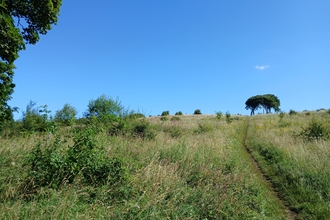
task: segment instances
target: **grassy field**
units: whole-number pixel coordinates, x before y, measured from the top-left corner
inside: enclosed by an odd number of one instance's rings
[[[120,122],[105,124],[98,122],[65,127],[59,125],[56,134],[38,133],[0,137],[0,219],[7,219],[293,219],[330,219],[330,141],[326,137],[329,126],[330,113],[324,112],[307,114],[285,115],[282,119],[277,115],[237,116],[234,120],[218,119],[213,115],[172,116],[135,119],[120,127]],[[309,138],[308,128],[314,123],[324,129],[324,139],[316,137]],[[253,158],[261,168],[261,172],[255,165]],[[264,175],[269,179],[271,185],[265,180]]]

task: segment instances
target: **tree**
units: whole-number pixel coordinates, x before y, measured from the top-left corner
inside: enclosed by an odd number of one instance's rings
[[[90,100],[89,102],[87,111],[84,114],[85,117],[90,118],[94,116],[98,117],[101,116],[113,115],[118,116],[123,116],[127,113],[124,112],[124,108],[118,98],[115,100],[111,99],[113,98],[108,97],[104,94],[95,100]]]
[[[77,115],[77,111],[74,107],[69,104],[65,104],[61,110],[56,111],[54,118],[56,122],[57,121],[63,123],[67,125],[72,125],[74,123],[76,115]]]
[[[16,108],[11,108],[7,103],[11,98],[15,85],[13,82],[14,71],[15,67],[14,62],[18,57],[19,51],[24,50],[26,44],[35,44],[40,39],[39,34],[46,34],[48,30],[51,30],[51,25],[56,24],[58,19],[61,4],[63,0],[2,0],[0,2],[0,124],[5,121],[12,119],[12,112],[18,109]]]
[[[276,112],[280,111],[280,100],[275,95],[271,94],[266,94],[264,95],[258,95],[250,97],[246,102],[245,101],[246,107],[244,107],[248,110],[249,108],[251,111],[251,115],[254,115],[256,109],[263,108],[266,113],[266,114],[271,113],[271,109],[274,109],[275,113]]]

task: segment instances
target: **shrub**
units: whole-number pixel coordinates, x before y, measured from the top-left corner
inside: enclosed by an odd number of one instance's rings
[[[289,115],[297,115],[297,112],[294,110],[290,110],[289,113]]]
[[[49,144],[43,145],[40,143],[33,149],[28,158],[28,163],[30,170],[28,177],[33,184],[32,188],[49,187],[56,189],[62,185],[67,183],[71,183],[79,176],[83,184],[87,185],[96,186],[107,184],[113,185],[114,184],[125,180],[126,174],[123,163],[119,158],[108,158],[104,149],[98,146],[95,137],[97,130],[93,128],[87,128],[79,132],[75,131],[74,134],[74,142],[73,146],[65,147],[63,143],[58,135],[55,136],[55,141]]]
[[[171,121],[180,121],[181,119],[181,118],[177,116],[173,116],[171,119]]]
[[[207,123],[198,123],[198,127],[195,131],[195,133],[201,134],[204,133],[210,132],[214,130],[214,127],[211,125]]]
[[[131,132],[132,132],[133,137],[134,137],[151,140],[155,138],[156,135],[154,131],[152,130],[149,122],[145,120],[141,120],[143,121],[136,121],[135,124],[133,124]]]
[[[168,117],[164,116],[163,116],[159,118],[161,119],[160,120],[164,122],[167,121],[168,121]]]
[[[61,110],[56,111],[54,118],[54,120],[63,124],[68,125],[72,125],[74,124],[77,113],[77,111],[74,107],[67,103],[66,103]]]
[[[101,116],[110,115],[123,116],[125,112],[125,110],[118,98],[115,100],[103,94],[98,98],[95,100],[90,100],[88,106],[88,108],[84,114],[85,117],[90,118],[94,116],[98,117]]]
[[[175,115],[182,115],[184,114],[180,111],[178,112],[176,112]]]
[[[313,120],[309,123],[307,127],[303,127],[301,132],[297,135],[309,141],[316,140],[322,140],[320,139],[326,140],[330,138],[330,132],[329,127],[327,127],[323,124],[322,123],[315,120],[315,119],[311,119]]]
[[[22,122],[22,129],[23,131],[34,132],[49,132],[53,133],[56,126],[55,122],[47,115],[51,112],[47,109],[47,105],[36,107],[36,103],[32,101],[29,101],[31,102],[27,105],[25,113],[24,111],[23,113]]]
[[[182,128],[181,128],[177,126],[174,126],[170,127],[166,129],[165,128],[165,132],[169,133],[171,137],[176,138],[178,138],[182,136],[183,134]]]
[[[194,112],[194,115],[201,115],[202,114],[200,109],[196,109]]]
[[[163,111],[161,115],[162,116],[168,116],[169,115],[169,111]]]
[[[222,118],[223,114],[221,111],[216,112],[218,111],[214,112],[216,113],[216,118],[219,120]]]
[[[227,111],[226,114],[226,121],[227,123],[231,123],[232,121],[231,115],[229,111]]]

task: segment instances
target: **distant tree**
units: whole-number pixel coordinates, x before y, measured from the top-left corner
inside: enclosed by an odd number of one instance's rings
[[[76,115],[77,115],[77,111],[74,107],[69,104],[66,103],[61,110],[56,111],[54,118],[56,122],[57,121],[63,123],[67,125],[72,125],[74,123]]]
[[[202,114],[200,109],[196,109],[194,112],[194,115],[198,115]]]
[[[18,57],[18,52],[25,49],[25,44],[35,44],[39,39],[39,34],[46,34],[49,29],[50,31],[52,23],[56,25],[62,0],[1,0],[0,3],[0,129],[2,123],[8,120],[12,120],[12,112],[18,109],[16,108],[11,108],[7,103],[11,98],[15,85],[13,82],[14,71],[15,67],[14,62]]]
[[[95,116],[97,117],[102,116],[112,115],[119,116],[124,116],[125,114],[124,108],[118,98],[115,100],[111,99],[113,98],[108,97],[104,94],[95,100],[90,100],[89,102],[87,111],[83,115],[88,118]]]
[[[254,115],[256,110],[260,108],[263,108],[266,113],[266,114],[271,113],[272,108],[276,112],[280,111],[280,100],[275,95],[271,94],[266,94],[264,95],[258,95],[251,97],[245,102],[246,106],[245,108],[248,110],[249,108],[251,111],[251,115]]]

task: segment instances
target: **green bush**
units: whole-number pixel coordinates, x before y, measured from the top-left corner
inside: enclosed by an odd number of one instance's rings
[[[229,111],[227,111],[226,114],[226,121],[227,123],[231,123],[232,121],[231,115]]]
[[[43,144],[40,143],[33,149],[29,156],[27,165],[29,165],[30,169],[28,178],[33,184],[32,188],[49,187],[56,189],[67,183],[71,183],[79,176],[83,184],[87,185],[96,186],[107,184],[112,185],[125,180],[126,172],[123,162],[118,158],[108,158],[104,149],[98,146],[95,137],[97,130],[93,128],[87,128],[81,131],[74,131],[74,144],[66,148],[58,135],[55,136],[55,142]]]
[[[145,120],[140,120],[142,121],[137,121],[134,123],[133,123],[131,132],[133,136],[134,137],[151,140],[155,138],[156,135],[154,131],[153,131],[149,122]]]
[[[167,121],[168,121],[168,117],[164,116],[163,116],[159,118],[161,119],[160,120],[164,122]]]
[[[319,122],[314,119],[312,119],[312,120],[308,125],[307,127],[303,127],[301,132],[297,135],[299,136],[306,140],[310,141],[315,140],[322,140],[320,139],[326,140],[330,138],[330,131],[329,127],[326,126],[320,122]]]
[[[73,125],[75,122],[76,117],[77,113],[77,111],[74,107],[67,103],[66,103],[61,110],[56,111],[54,118],[54,120],[65,125]]]
[[[103,94],[98,98],[95,100],[90,100],[88,105],[88,109],[84,112],[84,116],[87,118],[92,118],[90,117],[97,116],[95,117],[110,115],[122,116],[127,112],[121,103],[121,102],[118,98],[115,100]]]
[[[27,105],[25,113],[24,111],[23,113],[22,122],[22,131],[33,132],[49,132],[53,133],[56,127],[56,125],[52,118],[47,115],[51,112],[47,109],[47,105],[36,107],[36,103],[32,101],[29,101],[31,102]]]
[[[213,131],[214,129],[214,128],[211,124],[207,123],[198,123],[198,127],[195,131],[195,133],[201,134]]]
[[[179,111],[174,114],[176,115],[182,115],[184,114],[180,111]]]
[[[163,111],[161,115],[162,116],[168,116],[169,115],[169,111]]]
[[[216,118],[219,120],[222,118],[223,114],[221,111],[216,112],[218,111],[214,112],[216,113]]]
[[[200,109],[196,109],[194,112],[194,115],[201,115],[202,114]]]
[[[297,112],[294,110],[290,110],[289,113],[289,115],[297,115]]]
[[[171,119],[171,121],[180,121],[181,119],[181,118],[177,116],[173,116]]]

